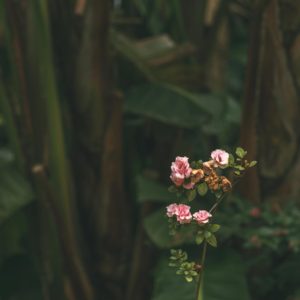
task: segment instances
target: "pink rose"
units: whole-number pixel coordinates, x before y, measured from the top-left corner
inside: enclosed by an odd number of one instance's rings
[[[176,186],[181,186],[183,184],[184,180],[184,178],[179,178],[177,174],[173,174],[173,172],[170,176],[171,179]]]
[[[189,223],[191,222],[192,218],[192,216],[190,210],[190,206],[182,204],[179,204],[177,207],[177,212],[176,217],[177,215],[177,220],[180,224]]]
[[[176,157],[175,162],[172,162],[171,167],[171,173],[170,177],[173,182],[176,186],[179,186],[183,184],[185,179],[190,177],[192,170],[190,167],[188,160],[188,157],[178,157],[180,156]]]
[[[211,157],[218,166],[223,167],[228,165],[229,159],[229,154],[225,151],[220,149],[216,149],[211,153]]]
[[[208,212],[205,210],[199,210],[199,211],[193,214],[193,219],[199,224],[204,224],[209,222],[209,218],[213,216]]]
[[[190,182],[186,184],[183,184],[183,186],[184,188],[190,190],[188,189],[193,189],[195,184],[196,183]]]
[[[192,216],[190,212],[190,206],[182,204],[177,205],[177,204],[173,203],[175,204],[169,204],[171,205],[167,206],[167,211],[166,213],[168,217],[171,217],[176,216],[176,220],[181,224],[188,223],[190,223],[192,219]]]
[[[167,213],[166,213],[168,217],[172,217],[177,214],[177,209],[178,205],[175,203],[173,203],[166,207],[167,211]]]

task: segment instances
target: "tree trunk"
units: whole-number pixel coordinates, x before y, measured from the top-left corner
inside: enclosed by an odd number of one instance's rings
[[[114,92],[111,60],[108,41],[110,24],[110,0],[101,1],[94,0],[88,2],[85,8],[83,34],[80,49],[76,76],[77,87],[74,123],[76,138],[76,145],[74,153],[74,162],[76,177],[76,186],[79,205],[82,215],[82,223],[84,227],[85,239],[89,253],[90,265],[103,299],[124,299],[124,285],[127,268],[127,263],[131,244],[129,234],[130,230],[129,205],[126,201],[123,180],[123,163],[122,130],[123,126],[122,115],[122,94]]]
[[[300,174],[300,163],[298,117],[300,112],[299,101],[299,79],[300,73],[299,54],[300,4],[294,1],[287,1],[271,0],[265,1],[265,5],[256,8],[255,18],[253,18],[252,39],[250,47],[244,109],[244,116],[241,129],[241,138],[242,144],[249,152],[250,159],[257,159],[259,163],[258,168],[253,169],[244,181],[243,188],[244,195],[253,203],[257,203],[264,199],[272,200],[276,202],[296,198],[300,193],[300,188],[298,181]]]

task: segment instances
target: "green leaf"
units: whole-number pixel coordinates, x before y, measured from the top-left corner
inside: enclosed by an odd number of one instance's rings
[[[232,166],[234,165],[235,161],[235,159],[233,155],[231,153],[229,156],[229,165]]]
[[[185,235],[179,232],[174,236],[169,236],[169,228],[168,223],[166,219],[166,209],[161,209],[151,214],[144,219],[144,225],[146,232],[151,240],[157,247],[162,248],[166,248],[175,247],[181,245],[185,240]],[[186,231],[191,228],[185,228]]]
[[[173,200],[175,196],[168,192],[167,188],[155,181],[144,177],[142,176],[138,176],[137,179],[137,200],[140,204],[146,201],[159,202],[167,203]]]
[[[212,234],[212,235],[206,238],[206,240],[211,246],[216,247],[217,247],[217,240],[215,236],[215,235]]]
[[[212,235],[213,234],[209,231],[205,231],[204,234],[206,240],[210,238]]]
[[[31,186],[21,174],[10,166],[4,166],[0,168],[0,224],[4,222],[19,210],[28,204],[33,200],[33,194]]]
[[[197,190],[200,196],[204,196],[207,192],[208,191],[208,187],[206,183],[204,182],[200,184],[199,184],[197,188]]]
[[[250,298],[246,280],[244,262],[237,253],[224,249],[216,249],[218,250],[211,249],[208,253],[203,279],[204,280],[203,299],[208,300],[250,300]],[[195,285],[183,282],[181,277],[174,275],[174,269],[168,267],[168,259],[162,258],[157,265],[154,276],[154,285],[153,294],[151,300],[195,300]]]
[[[236,165],[235,168],[236,169],[240,171],[244,171],[246,169],[244,167],[240,165]]]
[[[187,282],[192,282],[193,281],[193,277],[187,276],[185,278]]]
[[[186,192],[186,194],[188,201],[191,201],[195,199],[196,195],[196,190],[192,189],[194,190],[190,190]]]
[[[165,123],[174,125],[185,128],[192,128],[200,126],[206,122],[208,117],[219,114],[222,106],[219,99],[210,95],[196,95],[179,88],[170,85],[150,84],[145,85],[136,86],[128,91],[125,96],[125,111],[128,113],[133,113]]]
[[[204,238],[204,235],[197,235],[195,239],[196,244],[199,245],[203,242]]]
[[[213,233],[218,231],[219,230],[221,226],[218,224],[211,224],[209,228],[212,233],[213,231]]]
[[[178,250],[174,249],[170,249],[171,256],[172,254],[173,256],[178,254]]]
[[[244,158],[244,157],[247,153],[247,151],[246,151],[242,148],[241,147],[237,147],[236,150],[236,152],[235,152],[238,157],[243,158]]]
[[[250,161],[249,167],[254,167],[257,163],[257,161],[252,161],[251,163]]]
[[[169,265],[169,267],[178,267],[178,264],[176,263],[170,262]]]

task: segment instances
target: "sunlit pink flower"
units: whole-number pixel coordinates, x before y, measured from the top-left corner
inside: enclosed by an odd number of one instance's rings
[[[223,167],[228,165],[229,159],[229,154],[225,151],[220,149],[216,149],[211,153],[211,157],[218,166]]]
[[[199,210],[199,211],[193,214],[193,219],[199,224],[204,224],[209,222],[209,218],[213,216],[207,211],[205,210]]]
[[[179,157],[179,155],[171,165],[171,173],[170,177],[176,186],[179,186],[183,184],[185,178],[189,178],[191,174],[192,170],[190,167],[188,160],[188,157]]]
[[[166,207],[167,211],[167,213],[166,213],[168,217],[174,217],[172,216],[177,215],[178,208],[177,210],[178,205],[175,203],[173,203]]]
[[[179,204],[177,207],[177,211],[176,215],[177,217],[177,221],[182,224],[186,223],[190,223],[192,219],[192,215],[190,211],[190,206],[182,204]]]

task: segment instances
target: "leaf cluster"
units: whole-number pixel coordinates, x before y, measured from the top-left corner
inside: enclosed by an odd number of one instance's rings
[[[169,265],[171,267],[177,268],[176,274],[184,276],[185,280],[188,282],[192,282],[198,275],[198,271],[195,262],[189,262],[187,253],[183,251],[180,248],[179,250],[171,249],[171,253]]]
[[[207,224],[199,229],[196,234],[195,241],[197,245],[199,245],[204,241],[205,241],[209,244],[214,247],[217,247],[217,241],[216,237],[214,233],[218,231],[220,229],[220,225],[216,224]]]

